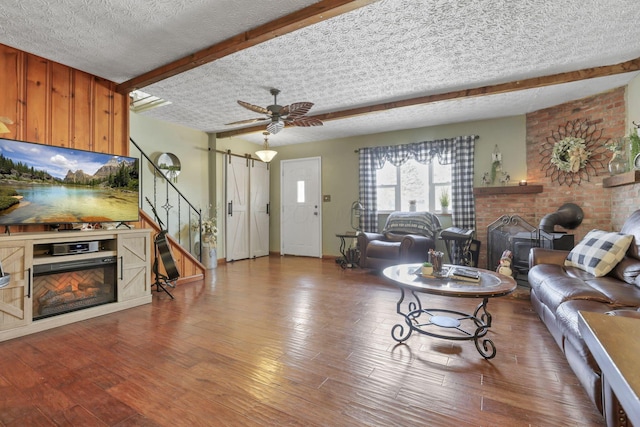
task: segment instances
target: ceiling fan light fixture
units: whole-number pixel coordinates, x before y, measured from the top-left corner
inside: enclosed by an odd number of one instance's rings
[[[256,151],[256,156],[262,161],[266,163],[267,163],[271,162],[273,158],[277,155],[277,151],[276,151],[269,149],[268,140],[268,138],[269,132],[263,132],[264,138],[264,149],[262,150]]]
[[[320,126],[324,123],[320,119],[307,116],[306,115],[314,104],[310,102],[298,102],[283,106],[277,103],[277,95],[281,92],[273,87],[270,91],[274,98],[273,104],[266,107],[259,106],[240,100],[236,100],[239,105],[251,111],[263,114],[265,117],[256,118],[228,123],[225,125],[241,125],[263,121],[269,121],[266,130],[271,134],[276,134],[287,126],[300,126],[304,127],[313,126]]]
[[[279,119],[275,120],[272,120],[267,126],[267,132],[275,135],[276,134],[282,130],[285,126],[283,121]]]

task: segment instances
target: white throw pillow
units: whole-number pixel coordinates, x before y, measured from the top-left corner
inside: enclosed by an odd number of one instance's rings
[[[626,235],[616,232],[608,232],[600,230],[592,230],[574,248],[569,254],[566,259],[564,265],[578,268],[592,274],[597,277],[603,276],[610,272],[623,258],[633,239],[633,235]]]

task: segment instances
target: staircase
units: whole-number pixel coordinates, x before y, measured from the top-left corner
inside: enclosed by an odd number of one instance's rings
[[[139,187],[141,196],[140,219],[135,227],[152,229],[154,236],[163,229],[167,230],[166,236],[168,240],[174,260],[180,274],[178,284],[203,279],[205,268],[201,262],[202,246],[202,212],[191,203],[187,199],[167,176],[155,164],[130,137],[131,145],[139,151],[140,165]],[[129,155],[136,157],[138,153],[133,152]],[[160,266],[162,271],[162,262]]]

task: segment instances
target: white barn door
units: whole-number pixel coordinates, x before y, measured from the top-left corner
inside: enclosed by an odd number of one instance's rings
[[[270,185],[270,176],[269,169],[267,164],[259,161],[252,161],[252,165],[250,169],[250,228],[249,232],[250,242],[250,257],[254,258],[269,255],[269,245]]]
[[[226,260],[230,261],[249,258],[250,254],[249,247],[249,174],[248,159],[230,155],[225,155],[226,197],[225,209],[226,221]]]

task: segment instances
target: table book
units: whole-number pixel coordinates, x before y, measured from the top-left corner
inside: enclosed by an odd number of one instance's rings
[[[455,266],[450,269],[449,278],[457,280],[473,282],[480,282],[480,274],[477,270],[458,266]]]

